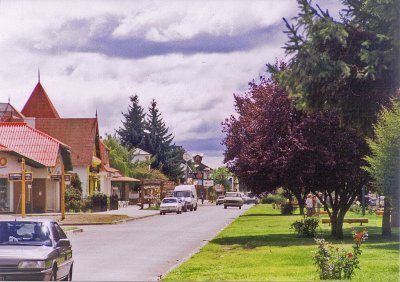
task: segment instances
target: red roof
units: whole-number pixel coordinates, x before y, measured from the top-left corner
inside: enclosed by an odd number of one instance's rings
[[[99,140],[98,125],[97,118],[43,118],[37,118],[35,121],[35,125],[38,130],[42,131],[51,136],[60,140],[71,147],[71,158],[73,166],[80,165],[91,165],[94,154],[94,150],[99,148],[96,145],[96,140]],[[100,157],[100,152],[96,152],[96,156]]]
[[[24,116],[19,112],[9,103],[0,103],[0,122],[24,122]]]
[[[24,116],[28,117],[45,118],[60,118],[60,117],[44,89],[39,81],[29,98],[21,112]]]
[[[4,123],[0,123],[0,150],[9,151],[13,151],[17,153],[41,164],[48,167],[55,166],[59,151],[61,146],[69,147],[50,136],[31,127],[24,123],[16,122],[6,122]]]

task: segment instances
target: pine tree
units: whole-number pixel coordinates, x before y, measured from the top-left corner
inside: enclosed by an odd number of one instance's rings
[[[173,135],[169,131],[165,124],[157,107],[157,102],[153,99],[149,108],[145,125],[147,131],[142,148],[150,153],[154,156],[154,161],[151,166],[156,169],[160,169],[166,175],[173,179],[179,177],[182,173],[180,166],[184,150],[173,143]]]
[[[122,113],[126,121],[122,121],[122,127],[115,131],[120,137],[121,143],[131,149],[136,148],[142,148],[143,143],[145,135],[144,131],[145,127],[145,116],[143,108],[139,104],[138,95],[134,95],[130,97],[131,104],[128,109],[128,113]]]

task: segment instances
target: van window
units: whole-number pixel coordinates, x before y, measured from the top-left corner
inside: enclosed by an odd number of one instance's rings
[[[191,191],[174,191],[174,196],[177,197],[191,197]]]

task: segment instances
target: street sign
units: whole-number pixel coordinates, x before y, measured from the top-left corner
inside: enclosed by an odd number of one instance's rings
[[[52,181],[61,181],[61,175],[51,175],[50,178]]]
[[[203,186],[210,187],[210,186],[214,186],[214,181],[212,180],[204,180],[203,182]]]
[[[22,181],[22,173],[9,173],[9,181]],[[25,181],[31,181],[33,180],[33,176],[32,172],[26,172],[25,175]]]

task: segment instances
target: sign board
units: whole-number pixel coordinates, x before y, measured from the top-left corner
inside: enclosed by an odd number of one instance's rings
[[[200,180],[203,179],[203,173],[196,173],[195,175],[196,179]]]
[[[61,181],[61,175],[51,175],[50,178],[52,181]]]
[[[210,187],[210,186],[214,186],[214,181],[212,180],[204,180],[203,182],[203,186]]]
[[[22,173],[9,173],[9,181],[22,181]],[[32,172],[26,172],[25,175],[25,181],[31,181],[33,180],[33,176]]]
[[[4,168],[7,167],[8,160],[6,160],[8,159],[4,157],[0,157],[0,168]]]
[[[69,174],[65,174],[64,177],[64,181],[67,182],[71,182],[71,175]]]

